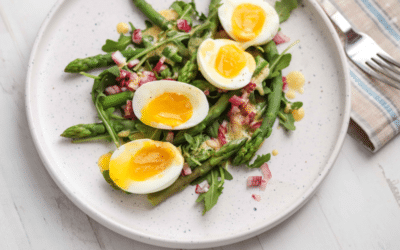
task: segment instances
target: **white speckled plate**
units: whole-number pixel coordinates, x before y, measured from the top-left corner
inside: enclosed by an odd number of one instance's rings
[[[298,96],[296,100],[303,101],[306,114],[304,120],[297,124],[297,130],[291,134],[275,127],[273,134],[263,145],[261,152],[269,152],[277,148],[280,153],[269,162],[273,177],[265,191],[246,189],[246,178],[250,175],[260,175],[259,170],[248,170],[244,168],[231,168],[235,180],[225,183],[224,192],[216,206],[205,216],[201,215],[202,207],[195,203],[197,197],[192,186],[153,209],[143,196],[129,195],[113,190],[103,179],[96,164],[99,156],[114,149],[113,145],[105,143],[73,144],[59,136],[66,127],[80,123],[91,123],[96,121],[96,113],[90,95],[92,80],[83,76],[63,73],[64,66],[74,59],[101,53],[101,47],[107,38],[117,39],[116,24],[122,21],[130,21],[138,27],[144,27],[144,16],[137,11],[130,0],[105,1],[85,0],[59,1],[48,16],[39,33],[32,52],[27,80],[26,98],[27,112],[31,130],[37,149],[47,169],[60,188],[77,206],[94,219],[113,230],[133,239],[155,245],[167,247],[192,248],[212,247],[237,242],[258,235],[281,222],[292,214],[308,200],[327,174],[340,150],[347,129],[350,107],[350,91],[344,54],[334,29],[314,0],[305,1],[282,26],[282,31],[294,41],[298,39],[302,42],[291,50],[293,58],[290,68],[285,70],[284,75],[293,70],[301,70],[306,78],[305,94]],[[167,8],[173,0],[150,1],[158,11]],[[208,1],[198,1],[198,10],[206,11]],[[261,196],[261,201],[257,202],[250,197],[253,193]],[[286,45],[281,45],[278,49],[283,50]]]

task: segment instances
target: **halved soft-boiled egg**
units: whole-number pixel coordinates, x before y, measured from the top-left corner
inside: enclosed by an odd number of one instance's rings
[[[274,8],[266,2],[262,0],[222,0],[218,12],[219,18],[224,29],[233,39],[243,44],[243,49],[253,45],[259,45],[264,44],[273,39],[279,28],[279,16]]]
[[[210,83],[219,88],[229,90],[239,89],[247,85],[250,81],[256,66],[255,60],[252,55],[244,50],[238,42],[226,39],[219,39],[215,40],[211,39],[207,39],[199,46],[197,58],[199,68],[203,75]]]
[[[175,146],[168,142],[163,142],[146,139],[142,139],[132,141],[121,146],[112,154],[109,164],[109,173],[110,177],[117,186],[128,192],[139,194],[151,193],[159,191],[166,188],[176,181],[182,171],[184,160],[180,152]]]
[[[192,85],[180,82],[167,80],[160,80],[147,83],[136,90],[132,103],[134,112],[137,118],[147,125],[157,128],[163,129],[176,130],[185,129],[196,125],[202,121],[208,114],[209,106],[207,99],[203,91]]]

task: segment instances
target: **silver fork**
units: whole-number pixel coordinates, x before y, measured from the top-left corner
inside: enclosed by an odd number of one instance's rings
[[[331,21],[344,33],[346,38],[345,45],[345,51],[347,55],[358,67],[371,76],[400,90],[400,63],[396,61],[390,56],[369,36],[363,33],[355,31],[355,30],[339,11],[327,0],[317,0],[330,18]]]

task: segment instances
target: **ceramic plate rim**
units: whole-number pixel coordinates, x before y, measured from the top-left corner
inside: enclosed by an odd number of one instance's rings
[[[334,27],[316,0],[308,0],[310,4],[320,16],[323,20],[331,35],[336,49],[340,59],[342,72],[344,76],[345,98],[344,96],[345,108],[343,114],[343,121],[340,127],[340,134],[330,157],[325,167],[321,173],[314,181],[303,195],[303,199],[299,199],[290,206],[285,209],[282,213],[268,224],[254,228],[239,235],[225,237],[217,240],[211,240],[197,241],[193,242],[189,240],[171,241],[140,232],[114,222],[98,211],[82,199],[72,193],[64,184],[50,165],[50,163],[40,143],[40,139],[36,131],[33,114],[30,103],[31,103],[31,79],[33,72],[33,63],[38,52],[38,48],[48,25],[63,4],[68,1],[62,0],[58,0],[47,15],[41,26],[37,35],[30,55],[27,74],[25,92],[25,97],[26,113],[31,134],[36,148],[40,157],[51,177],[66,196],[80,209],[101,224],[120,234],[132,239],[149,244],[164,247],[178,247],[197,248],[216,247],[228,244],[232,244],[255,236],[264,232],[274,227],[292,215],[306,203],[310,199],[327,175],[332,167],[343,145],[350,118],[350,103],[351,89],[348,70],[347,61],[342,45]]]

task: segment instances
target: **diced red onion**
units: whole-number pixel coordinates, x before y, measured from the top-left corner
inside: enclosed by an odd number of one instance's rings
[[[247,180],[247,187],[259,187],[261,184],[262,180],[262,176],[249,176]]]
[[[127,78],[127,73],[129,73],[128,71],[120,69],[120,76],[116,78],[116,81],[120,81],[125,80],[126,76]]]
[[[244,87],[244,90],[248,93],[249,93],[253,92],[256,88],[257,85],[254,83],[250,82],[249,84]]]
[[[261,127],[262,123],[263,122],[252,122],[250,125],[250,129],[255,130]]]
[[[227,131],[227,127],[228,123],[225,119],[221,124],[219,128],[220,131],[224,133],[227,133],[228,129]]]
[[[252,111],[253,113],[254,108],[252,104],[249,101],[243,104],[239,107],[241,111],[241,112],[244,116],[248,116]]]
[[[190,167],[186,162],[183,166],[183,168],[181,174],[182,176],[186,176],[191,174],[192,172],[192,171]]]
[[[250,93],[246,91],[244,91],[241,96],[241,97],[244,101],[248,101],[249,99]]]
[[[172,143],[174,139],[174,133],[171,131],[170,130],[167,134],[166,139],[164,139],[168,142]]]
[[[261,196],[256,194],[252,194],[252,198],[256,201],[259,201],[257,202],[261,201]]]
[[[252,112],[248,115],[246,116],[244,120],[244,124],[250,125],[254,120],[255,116],[256,116],[256,112],[252,111],[254,112]]]
[[[139,59],[136,59],[129,61],[127,65],[130,69],[134,67],[140,63],[140,60]]]
[[[132,35],[132,39],[133,43],[138,44],[140,44],[142,41],[142,31],[139,29],[135,29]]]
[[[227,121],[223,121],[221,125],[219,126],[218,131],[218,138],[220,145],[223,145],[227,143],[226,136],[227,130],[228,132],[227,127],[227,123],[228,125]]]
[[[234,106],[239,106],[245,103],[245,101],[243,100],[244,99],[235,95],[233,95],[229,100],[230,103]]]
[[[288,42],[290,41],[290,38],[285,35],[281,32],[279,31],[275,36],[273,39],[273,40],[276,44],[276,45]]]
[[[160,71],[158,72],[161,72],[166,69],[168,68],[168,66],[164,64],[164,66],[163,64],[160,68]]]
[[[264,163],[260,168],[262,173],[264,177],[260,186],[260,190],[264,191],[265,190],[268,183],[271,180],[272,176],[271,172],[267,163]]]
[[[178,19],[177,22],[177,28],[180,30],[187,32],[187,33],[191,31],[192,27],[189,24],[187,20],[183,19]]]
[[[164,65],[164,63],[166,59],[166,57],[164,56],[162,56],[156,65],[153,69],[153,71],[154,71],[158,73],[159,73],[163,70],[166,69],[166,67],[168,66]],[[162,68],[163,66],[163,69]]]
[[[232,119],[232,117],[241,112],[240,111],[240,110],[238,106],[233,106],[232,104],[231,110],[227,113],[229,114],[227,114],[230,119]]]
[[[201,187],[198,183],[196,186],[195,193],[197,194],[206,193],[208,191],[209,187],[208,183],[206,183]]]
[[[121,67],[125,65],[126,63],[126,59],[122,54],[120,51],[115,51],[117,52],[113,52],[111,56],[113,60],[118,66],[119,67]]]
[[[287,84],[288,86],[287,80],[285,76],[282,77],[283,85],[282,90],[285,91],[287,90]]]
[[[107,95],[111,95],[115,94],[120,93],[122,92],[121,88],[117,85],[112,85],[114,86],[110,86],[105,89],[105,94]]]
[[[142,86],[143,84],[157,80],[156,76],[155,76],[154,72],[149,71],[145,71],[141,73],[144,75],[140,78],[140,81],[139,86]]]
[[[272,177],[272,176],[271,172],[267,163],[264,163],[260,168],[265,180],[268,182]]]
[[[137,89],[139,86],[140,79],[138,75],[135,73],[131,73],[129,74],[129,78],[126,82],[126,86],[129,90],[133,91],[137,90]]]
[[[137,119],[133,111],[132,101],[130,100],[129,99],[124,107],[124,118],[128,119],[135,120]]]
[[[260,187],[259,187],[261,191],[265,191],[266,187],[268,182],[264,179],[261,181],[261,183]]]
[[[209,89],[205,89],[207,90],[204,90],[204,94],[207,96],[211,95],[210,94],[210,93]]]

